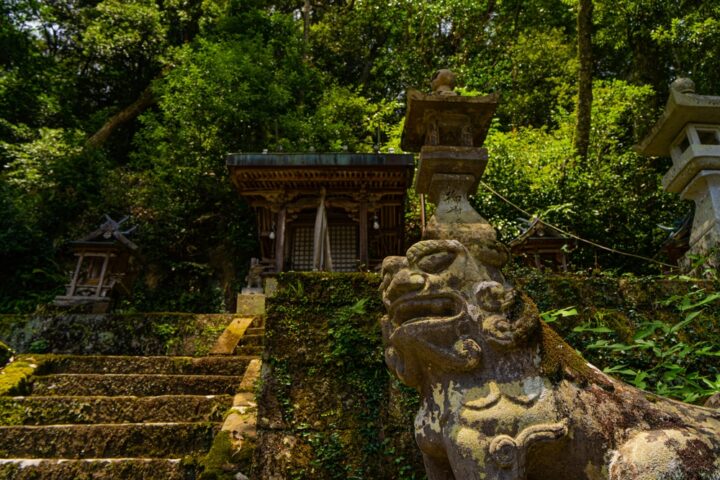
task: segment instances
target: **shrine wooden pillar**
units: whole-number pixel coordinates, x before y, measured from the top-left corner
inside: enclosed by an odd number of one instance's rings
[[[80,253],[78,256],[78,261],[73,275],[71,281],[68,291],[68,296],[73,296],[75,293],[78,279],[82,264],[84,260],[84,253]]]
[[[277,227],[275,243],[275,268],[278,273],[284,271],[284,255],[285,247],[287,208],[286,206],[282,206],[277,215]]]
[[[359,252],[360,262],[363,268],[369,268],[368,243],[368,201],[366,196],[363,196],[360,201],[359,210]]]
[[[103,254],[103,262],[95,295],[97,297],[101,296],[102,291],[104,283],[108,265],[110,257],[110,254]]]

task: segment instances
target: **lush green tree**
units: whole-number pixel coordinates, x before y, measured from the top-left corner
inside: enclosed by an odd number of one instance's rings
[[[486,181],[518,205],[588,239],[648,256],[655,255],[663,235],[654,224],[671,223],[690,206],[662,192],[659,182],[668,160],[640,158],[631,149],[655,119],[667,96],[667,85],[678,75],[692,75],[700,92],[720,93],[718,29],[719,7],[715,2],[626,0],[593,0],[592,70],[595,80],[586,162],[579,162],[573,145],[580,66],[576,49],[578,0],[445,0],[441,2],[358,0],[56,0],[8,0],[0,2],[0,195],[2,215],[0,258],[7,267],[0,275],[0,310],[23,310],[62,287],[62,244],[96,226],[103,213],[132,216],[145,259],[135,298],[126,308],[208,310],[226,307],[241,282],[254,239],[252,216],[229,186],[223,158],[228,151],[290,150],[369,151],[376,147],[398,149],[407,87],[427,89],[431,73],[442,66],[455,69],[465,94],[501,93],[501,102],[487,142],[491,156]],[[519,213],[481,189],[474,200],[507,239],[517,232]],[[601,253],[597,260],[602,266],[641,271],[646,267]],[[573,256],[578,266],[593,266],[596,254],[590,249]],[[409,225],[417,232],[417,203],[408,207]]]
[[[666,235],[657,225],[671,223],[684,215],[689,206],[661,189],[660,179],[670,165],[636,154],[631,147],[638,139],[636,131],[643,129],[653,119],[649,107],[653,93],[650,87],[636,87],[621,81],[599,81],[594,84],[596,100],[593,104],[593,127],[586,161],[578,161],[575,156],[572,138],[575,121],[572,114],[565,114],[556,119],[558,127],[553,129],[528,127],[512,132],[492,131],[487,141],[491,159],[485,179],[488,184],[512,202],[526,211],[585,239],[634,254],[654,256]],[[518,234],[523,225],[516,219],[529,217],[481,187],[475,199],[476,206],[498,226],[502,238],[508,241]],[[610,253],[581,244],[581,250],[572,256],[576,266],[594,266],[641,272],[655,272],[658,268],[633,258]]]

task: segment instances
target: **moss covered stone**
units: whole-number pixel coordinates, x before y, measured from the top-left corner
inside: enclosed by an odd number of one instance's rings
[[[228,431],[220,431],[214,438],[212,446],[210,450],[200,463],[202,469],[198,479],[201,480],[233,480],[235,476],[234,472],[236,468],[233,462],[233,450]]]
[[[219,336],[236,315],[229,314],[149,313],[125,314],[71,314],[55,313],[42,315],[0,315],[0,338],[19,353],[52,353],[114,355],[195,355],[200,356],[208,354]]]
[[[33,356],[21,356],[4,368],[0,373],[0,396],[17,395],[25,395],[29,394],[31,386],[29,382],[30,378],[38,367],[39,362]]]
[[[423,478],[425,474],[412,432],[413,418],[418,408],[418,394],[389,377],[383,360],[379,320],[384,312],[377,289],[381,278],[370,274],[287,273],[278,276],[278,294],[267,303],[266,342],[262,381],[259,389],[258,442],[255,471],[259,478],[394,478]],[[652,318],[675,323],[680,317],[675,307],[661,303],[672,295],[682,295],[699,284],[680,279],[592,277],[525,272],[514,281],[545,311],[572,306],[578,310],[577,316],[558,319],[551,328],[544,324],[542,328],[543,370],[550,378],[602,385],[606,377],[590,366],[584,358],[561,340],[568,339],[573,347],[581,349],[593,339],[572,330],[582,324],[605,325],[617,332],[620,340],[632,338],[642,320]],[[719,315],[709,306],[706,323],[690,334],[716,338]],[[595,351],[584,351],[594,363],[602,360]]]

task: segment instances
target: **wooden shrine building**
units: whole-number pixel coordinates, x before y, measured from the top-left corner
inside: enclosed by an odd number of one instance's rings
[[[540,269],[547,268],[557,271],[567,271],[568,254],[577,248],[577,240],[566,236],[554,228],[546,224],[539,219],[535,217],[530,220],[521,219],[527,226],[525,230],[508,244],[512,254],[523,258],[524,262],[527,266]]]
[[[227,155],[227,162],[232,182],[256,213],[262,264],[266,273],[288,271],[310,271],[319,270],[348,272],[376,268],[386,256],[402,254],[404,250],[404,208],[407,188],[411,185],[414,166],[413,154],[379,154],[333,153],[320,154],[250,153]]]

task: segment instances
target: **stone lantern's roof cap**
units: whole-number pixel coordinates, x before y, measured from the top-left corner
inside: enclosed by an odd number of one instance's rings
[[[694,82],[687,78],[678,78],[671,84],[669,97],[664,112],[646,137],[634,148],[641,154],[651,156],[668,156],[673,142],[682,129],[689,123],[712,124],[720,124],[720,96],[700,95],[696,94]]]
[[[468,96],[432,94],[424,94],[417,90],[411,89],[407,92],[407,106],[405,122],[401,143],[401,147],[404,151],[419,152],[425,141],[426,128],[425,115],[431,111],[456,114],[461,114],[469,116],[473,131],[473,146],[478,147],[482,146],[489,129],[490,123],[498,105],[499,95],[495,93],[484,96]]]

